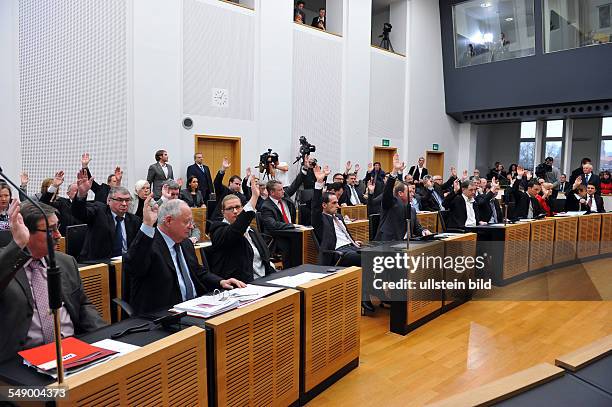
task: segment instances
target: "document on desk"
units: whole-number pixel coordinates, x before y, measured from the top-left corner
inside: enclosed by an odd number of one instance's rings
[[[316,279],[321,279],[333,273],[322,273],[304,272],[293,276],[289,276],[280,278],[273,280],[267,281],[269,283],[286,287],[293,288]]]
[[[224,294],[220,295],[213,295],[203,296],[183,302],[174,306],[171,310],[180,312],[185,311],[190,315],[193,315],[199,317],[208,318],[221,313],[238,307],[240,303],[238,299],[230,297],[229,295]]]
[[[279,287],[260,286],[255,284],[247,284],[245,288],[236,288],[228,291],[229,296],[239,300],[241,304],[245,302],[251,302],[267,296],[275,292],[283,290]]]
[[[567,212],[563,212],[555,214],[554,217],[571,217],[584,215],[588,212],[584,211],[569,211]]]

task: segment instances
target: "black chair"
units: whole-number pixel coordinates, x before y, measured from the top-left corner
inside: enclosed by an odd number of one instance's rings
[[[261,214],[257,211],[255,217],[257,229],[260,234],[263,238],[267,246],[270,253],[271,258],[270,260],[274,263],[282,262],[282,256],[276,251],[275,242],[274,238],[270,235],[263,232],[264,228],[263,227],[263,222],[261,218]]]
[[[78,258],[82,250],[87,232],[88,228],[87,224],[80,224],[78,225],[68,226],[66,229],[66,254]]]
[[[320,247],[320,243],[318,238],[314,232],[313,230],[311,234],[316,249],[318,253],[334,254],[336,259],[338,259],[333,263],[335,264],[321,264],[319,265],[328,266],[339,266],[339,265],[343,259],[346,253],[347,252],[343,252],[336,250],[321,250]]]
[[[211,271],[211,269],[208,260],[207,260],[213,250],[213,246],[212,245],[210,246],[202,247],[199,249],[202,261],[202,265],[206,270]]]
[[[370,215],[369,216],[369,239],[370,241],[374,241],[377,232],[379,227],[380,221],[380,214],[372,214]]]
[[[13,239],[12,234],[10,230],[2,230],[4,231],[0,231],[0,247],[4,247],[8,245]]]
[[[122,311],[122,320],[132,316],[134,314],[134,310],[128,302],[130,297],[131,288],[130,284],[130,280],[127,275],[124,268],[121,274],[121,288],[122,292],[121,294],[121,298],[117,297],[112,299],[112,302],[121,307]]]

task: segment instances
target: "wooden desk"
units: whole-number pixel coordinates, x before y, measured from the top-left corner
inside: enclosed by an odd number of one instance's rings
[[[601,215],[597,214],[591,214],[587,215],[578,216],[578,233],[577,256],[580,259],[600,254],[599,253],[599,246],[601,227]]]
[[[601,214],[601,222],[600,245],[600,249],[599,254],[605,254],[612,253],[612,212],[610,213],[605,213]]]
[[[299,364],[300,318],[300,296],[297,290],[288,289],[274,294],[246,307],[237,309],[207,320],[208,336],[209,375],[213,375],[214,387],[211,392],[213,405],[223,406],[244,405],[258,406],[262,405],[287,406],[299,400]]]
[[[576,256],[578,221],[578,217],[555,217],[555,227],[554,250],[553,264],[557,264],[575,260]]]
[[[422,212],[417,214],[417,218],[420,224],[425,228],[429,230],[433,233],[438,233],[438,212]]]
[[[339,207],[343,218],[346,214],[350,219],[361,220],[368,220],[367,211],[367,205],[356,205],[354,206]]]
[[[444,245],[444,257],[468,257],[475,258],[477,251],[477,235],[474,233],[466,233],[466,234],[454,236],[443,239]],[[473,291],[469,289],[463,290],[451,290],[447,289],[443,290],[443,306],[449,309],[461,304],[470,299]],[[451,268],[444,268],[444,281],[452,281],[456,279],[466,283],[475,276],[475,267],[473,266],[460,273]]]
[[[83,285],[83,289],[89,300],[93,304],[103,320],[109,324],[111,323],[110,301],[109,272],[107,264],[100,263],[95,265],[85,266],[79,268],[81,278]]]
[[[518,278],[529,271],[529,252],[530,230],[531,227],[529,222],[524,223],[510,224],[503,226],[483,226],[467,227],[466,230],[478,233],[478,254],[485,256],[487,263],[485,271],[489,271],[493,280],[493,284],[500,286],[508,284],[512,279]]]
[[[128,354],[92,368],[85,372],[66,378],[64,384],[69,390],[69,399],[58,401],[57,406],[114,405],[164,405],[169,406],[184,405],[207,406],[206,347],[206,336],[203,329],[193,326],[145,346]]]
[[[201,250],[203,248],[211,246],[213,244],[209,241],[205,241],[207,242],[203,242],[195,244],[194,247],[197,259],[200,265],[203,265]]]
[[[529,259],[529,271],[537,270],[546,267],[551,266],[553,261],[554,242],[555,220],[550,218],[544,220],[536,221],[531,223]]]
[[[201,242],[202,240],[206,241],[210,239],[208,237],[205,233],[206,227],[207,211],[207,207],[201,208],[191,208],[193,219],[194,222],[200,231],[201,235]]]

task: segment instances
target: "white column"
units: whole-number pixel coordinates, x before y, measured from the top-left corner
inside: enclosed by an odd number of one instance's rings
[[[476,126],[469,123],[463,123],[459,125],[458,155],[457,172],[460,178],[463,170],[468,170],[468,175],[472,175],[473,169],[475,168],[476,162],[477,128]],[[445,173],[449,169],[445,168]]]
[[[343,25],[344,15],[343,10],[344,0],[327,0],[326,5],[326,30],[333,33],[339,34],[343,34]],[[311,24],[311,21],[308,21],[307,24]],[[318,13],[318,9],[314,11]]]
[[[293,3],[289,1],[280,1],[258,0],[257,9],[260,51],[259,64],[260,69],[259,100],[255,102],[259,107],[258,128],[259,150],[255,152],[243,152],[242,157],[248,157],[251,161],[268,148],[273,147],[283,161],[290,161],[296,155],[291,150],[292,118],[292,73],[293,51],[293,23],[291,18],[293,11]],[[274,140],[274,145],[268,145],[270,140]]]
[[[368,146],[370,87],[370,75],[371,61],[370,38],[371,0],[350,1],[350,8],[346,8],[346,22],[344,34],[343,93],[342,148],[341,163],[349,159],[361,163],[362,169],[370,159],[372,151],[363,147]],[[345,7],[348,7],[349,0],[345,0]]]
[[[392,26],[392,30],[390,34],[390,39],[395,52],[405,55],[406,53],[407,14],[407,0],[400,0],[390,4],[390,22]]]
[[[572,171],[571,166],[572,148],[573,142],[574,124],[574,120],[570,118],[565,120],[565,127],[563,145],[563,168],[560,170],[564,173],[568,175],[567,179],[569,180],[569,175]]]

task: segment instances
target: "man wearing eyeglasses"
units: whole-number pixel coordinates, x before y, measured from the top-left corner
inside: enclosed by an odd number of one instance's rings
[[[212,244],[212,249],[209,261],[212,270],[218,275],[224,278],[234,277],[242,281],[248,282],[275,272],[274,266],[270,263],[270,254],[267,246],[263,238],[258,231],[252,229],[249,225],[255,217],[256,207],[260,192],[255,178],[251,175],[251,196],[249,202],[243,207],[240,198],[232,194],[225,196],[220,204],[224,220],[211,223],[210,232]]]
[[[86,198],[92,184],[92,179],[89,179],[86,172],[82,170],[77,176],[77,183],[78,189],[77,196],[72,205],[72,213],[76,218],[81,219],[88,225],[88,229],[79,259],[83,262],[90,262],[120,256],[125,253],[138,231],[142,222],[138,217],[128,212],[129,206],[132,199],[129,190],[123,187],[115,187],[110,190],[106,205],[99,202],[86,202]]]
[[[129,302],[136,313],[152,312],[167,309],[179,303],[198,297],[216,289],[229,289],[246,287],[243,282],[234,278],[225,279],[211,272],[198,263],[193,245],[187,238],[194,226],[191,208],[182,200],[170,200],[160,207],[156,204],[151,206],[152,194],[145,202],[143,209],[143,222],[132,244],[123,259],[124,270],[130,282]]]
[[[44,217],[37,208],[28,203],[21,205],[17,200],[13,200],[8,211],[13,239],[6,247],[0,250],[0,304],[2,304],[2,316],[0,320],[0,361],[14,357],[18,351],[52,342],[54,338],[54,323],[52,315],[48,312],[49,306],[49,298],[47,286],[47,258],[48,252]],[[56,262],[62,273],[62,293],[63,305],[60,309],[60,330],[62,337],[66,337],[95,330],[105,325],[95,308],[86,297],[75,259],[65,254],[56,251]],[[57,240],[61,237],[58,228],[58,220],[54,208],[42,203],[40,205],[48,219],[53,238]]]

